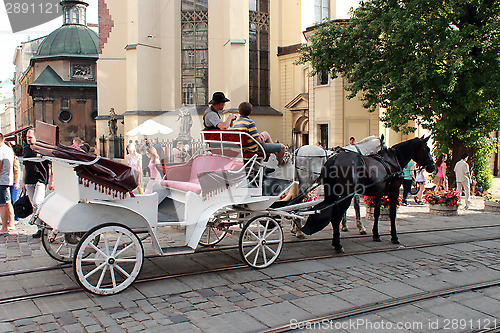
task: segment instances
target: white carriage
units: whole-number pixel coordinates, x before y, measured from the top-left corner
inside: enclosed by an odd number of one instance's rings
[[[153,187],[153,193],[136,195],[119,187],[122,174],[114,170],[110,161],[97,158],[61,158],[54,146],[41,148],[42,155],[39,159],[52,160],[54,179],[54,192],[49,195],[32,218],[32,222],[45,225],[41,241],[48,254],[56,260],[73,263],[74,275],[79,284],[88,291],[101,295],[114,294],[124,290],[134,282],[141,270],[144,258],[143,241],[149,238],[154,253],[164,256],[193,253],[199,245],[214,245],[221,240],[228,231],[240,231],[239,249],[243,259],[249,266],[256,268],[266,268],[278,258],[285,240],[281,224],[283,219],[304,220],[307,213],[300,211],[317,203],[302,203],[276,208],[271,207],[295,182],[293,167],[281,168],[270,177],[266,173],[266,165],[273,164],[266,155],[261,153],[245,154],[243,148],[248,140],[253,140],[247,133],[239,131],[204,131],[202,135],[203,149],[186,163],[162,166],[163,180]],[[157,234],[160,227],[185,227],[185,239],[179,243],[162,246]],[[104,160],[113,180],[103,181],[103,175],[90,167],[100,165]]]

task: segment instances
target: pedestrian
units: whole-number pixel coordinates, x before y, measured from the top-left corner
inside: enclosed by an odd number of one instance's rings
[[[436,186],[435,190],[438,191],[442,189],[447,190],[448,190],[448,180],[446,174],[447,165],[446,164],[447,158],[447,154],[443,153],[438,157],[438,158],[435,165],[438,169],[438,171],[433,181],[436,185]]]
[[[425,189],[425,177],[424,172],[425,172],[424,168],[420,168],[415,171],[415,181],[419,188],[416,196],[414,196],[414,199],[417,204],[424,205],[424,202],[422,201],[423,193]]]
[[[2,222],[2,227],[0,230],[0,234],[9,234],[15,232],[14,215],[13,207],[11,201],[10,188],[14,182],[14,173],[13,169],[14,157],[14,152],[4,141],[4,137],[2,133],[0,133],[0,214]]]
[[[126,151],[127,149],[127,154],[125,158],[126,161],[128,166],[132,168],[135,177],[138,184],[138,189],[139,193],[141,193],[142,177],[142,155],[138,154],[134,143],[129,143],[127,146]]]
[[[211,129],[217,129],[224,130],[230,128],[231,124],[237,117],[236,115],[230,114],[224,123],[221,118],[219,113],[224,109],[226,102],[231,101],[226,98],[223,92],[215,92],[213,95],[212,100],[209,101],[210,107],[205,110],[203,117],[204,130]]]
[[[156,150],[161,162],[163,163],[164,157],[164,153],[162,145],[159,142],[157,138],[154,138],[153,141],[153,146]]]
[[[48,161],[39,162],[27,161],[23,161],[23,176],[22,189],[25,190],[33,206],[33,212],[36,212],[38,207],[44,200],[47,187],[48,185],[49,190],[53,190],[53,181],[51,163]],[[26,140],[27,144],[24,148],[23,153],[23,158],[32,158],[37,156],[33,149],[36,142],[36,138],[34,129],[29,129],[26,133]],[[42,227],[38,225],[38,229],[36,233],[31,236],[34,238],[40,238],[42,233]]]
[[[84,151],[83,147],[82,149],[83,141],[82,139],[78,137],[74,137],[72,140],[72,145],[69,146],[69,147],[80,151]]]
[[[145,177],[150,176],[149,172],[148,163],[149,159],[147,155],[147,149],[150,145],[148,139],[146,138],[144,138],[143,143],[140,148],[139,151],[142,156],[142,167],[143,177]]]
[[[176,147],[172,149],[174,150],[172,151],[173,155],[173,162],[176,163],[180,163],[184,162],[186,155],[182,147],[182,142],[177,140]]]
[[[17,201],[18,195],[18,191],[20,187],[20,174],[21,176],[19,160],[15,154],[14,153],[13,174],[13,184],[10,188],[11,200],[12,205]],[[19,222],[19,218],[14,214],[14,220]],[[9,142],[5,141],[5,142],[8,146],[12,148]]]
[[[464,189],[465,195],[465,204],[464,209],[469,209],[470,205],[470,184],[471,182],[469,166],[467,162],[468,160],[468,153],[462,153],[461,160],[456,163],[454,170],[455,174],[456,174],[457,190],[460,194],[461,197],[462,193],[462,188]]]
[[[407,199],[409,194],[411,190],[411,187],[413,180],[414,164],[410,160],[403,170],[403,200],[402,205],[407,206],[408,204]]]
[[[155,148],[152,146],[148,146],[147,149],[147,155],[149,159],[148,168],[150,171],[150,178],[146,186],[145,190],[145,194],[149,194],[152,193],[154,184],[160,182],[161,178],[156,165],[160,164],[160,160]]]

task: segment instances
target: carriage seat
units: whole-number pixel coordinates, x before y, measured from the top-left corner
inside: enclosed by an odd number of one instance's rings
[[[215,155],[199,155],[184,164],[164,165],[162,167],[165,176],[161,182],[162,185],[168,188],[175,189],[186,192],[190,191],[200,195],[202,189],[198,177],[200,173],[225,170],[236,170],[242,167],[242,162],[225,156]]]
[[[208,143],[210,146],[210,151],[214,154],[236,157],[241,156],[245,159],[249,159],[256,155],[259,158],[265,159],[269,158],[270,154],[265,152],[260,144],[244,130],[240,129],[235,129],[221,130],[215,129],[217,130],[202,130],[202,139],[204,143]],[[254,141],[258,144],[259,150],[258,152],[247,152],[244,148],[249,141]],[[230,146],[237,147],[237,149],[227,149],[221,147],[226,147]]]

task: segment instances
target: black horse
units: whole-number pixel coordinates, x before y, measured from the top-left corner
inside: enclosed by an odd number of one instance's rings
[[[391,230],[391,242],[399,245],[395,222],[396,218],[396,206],[403,178],[402,171],[409,161],[413,159],[419,167],[426,168],[427,172],[432,172],[435,167],[427,143],[429,138],[419,137],[397,144],[390,148],[386,148],[374,155],[366,156],[350,151],[341,151],[330,158],[325,164],[322,171],[322,178],[325,190],[325,200],[312,208],[318,212],[309,216],[305,226],[300,230],[309,235],[321,230],[331,222],[333,227],[333,239],[332,244],[337,252],[344,252],[340,240],[340,222],[345,212],[349,207],[354,193],[375,197],[373,236],[373,241],[380,241],[380,236],[378,230],[378,221],[380,214],[381,196],[389,195]]]

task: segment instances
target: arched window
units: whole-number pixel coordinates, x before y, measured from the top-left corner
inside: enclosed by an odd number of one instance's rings
[[[181,7],[181,38],[182,100],[182,104],[205,105],[208,103],[208,19],[207,0],[182,0]]]
[[[269,60],[269,0],[249,0],[249,6],[250,10],[249,17],[249,61],[249,89],[250,103],[254,105],[267,106],[270,104],[269,70],[270,69]]]

